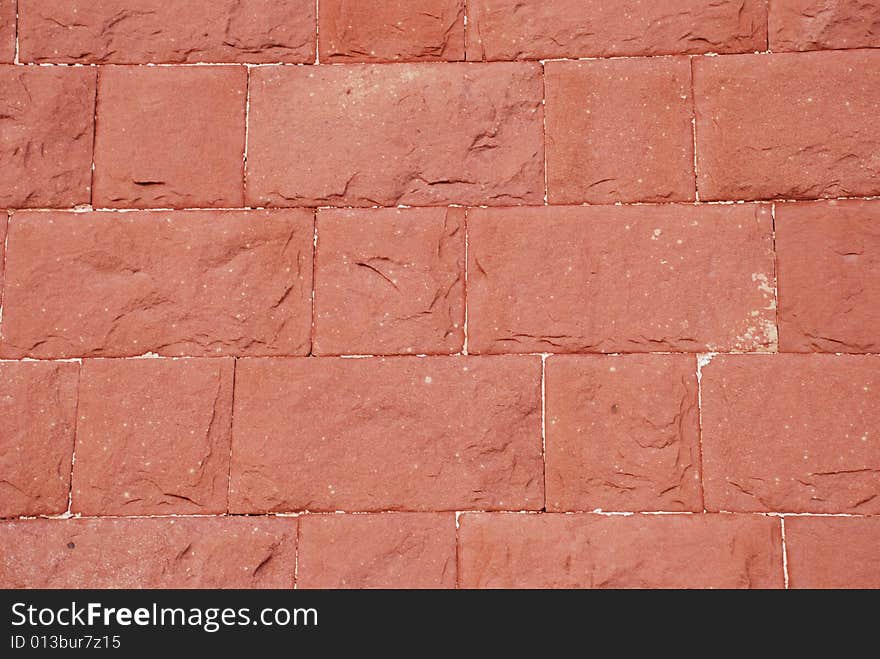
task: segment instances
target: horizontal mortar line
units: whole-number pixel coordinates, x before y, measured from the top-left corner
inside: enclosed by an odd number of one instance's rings
[[[868,195],[802,199],[779,198],[653,202],[616,202],[604,204],[578,203],[525,204],[515,205],[471,205],[456,203],[441,205],[420,205],[308,206],[267,206],[150,208],[78,206],[74,207],[7,207],[3,209],[11,213],[24,212],[59,212],[79,214],[91,212],[107,213],[162,212],[220,211],[281,211],[298,209],[317,211],[338,210],[355,211],[405,209],[430,209],[459,208],[489,210],[493,209],[566,208],[654,207],[683,206],[708,206],[789,203],[825,203],[837,201],[871,201],[880,200],[880,195]]]
[[[687,57],[735,57],[747,55],[805,55],[810,53],[868,51],[880,50],[878,46],[863,46],[852,48],[826,48],[810,50],[749,50],[722,53],[715,51],[647,54],[566,56],[505,59],[465,60],[467,59],[445,60],[391,60],[318,62],[314,61],[298,62],[279,61],[263,62],[220,61],[174,62],[72,62],[50,61],[22,61],[5,63],[3,65],[57,67],[97,67],[110,66],[155,67],[234,66],[261,67],[297,66],[302,67],[428,65],[468,64],[473,65],[500,64],[534,64],[552,62],[570,62],[616,60],[645,60]]]
[[[875,357],[880,357],[880,353],[874,352],[848,353],[820,352],[723,352],[713,351],[691,352],[646,352],[616,352],[612,353],[594,352],[487,353],[421,354],[329,355],[203,355],[170,355],[148,354],[128,356],[97,356],[58,358],[42,358],[26,357],[18,359],[10,358],[0,358],[0,363],[80,363],[88,361],[132,361],[150,359],[172,360],[176,361],[187,360],[316,360],[348,359],[353,360],[386,359],[461,359],[465,358],[496,359],[515,357],[523,358],[582,357],[669,356],[690,356],[697,357],[706,355],[743,357],[752,356],[772,357],[779,356],[796,356]]]
[[[68,514],[8,517],[0,518],[0,524],[21,521],[34,521],[39,520],[63,522],[73,520],[196,519],[203,519],[294,518],[310,516],[358,516],[403,514],[408,515],[428,515],[445,514],[457,516],[471,514],[551,516],[595,515],[600,517],[673,516],[704,517],[725,516],[785,517],[848,518],[868,519],[873,518],[880,519],[880,515],[843,513],[820,513],[764,511],[661,511],[628,511],[576,510],[554,511],[532,510],[440,509],[432,510],[413,509],[367,510],[335,510],[331,511],[305,510],[281,512],[232,513],[202,514],[195,513],[151,515],[134,515]]]

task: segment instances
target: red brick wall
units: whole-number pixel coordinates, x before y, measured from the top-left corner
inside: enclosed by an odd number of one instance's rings
[[[0,587],[880,587],[880,3],[876,0],[677,0],[673,3],[587,0],[0,0]]]

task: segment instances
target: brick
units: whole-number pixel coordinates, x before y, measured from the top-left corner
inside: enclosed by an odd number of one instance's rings
[[[772,242],[770,208],[758,205],[641,205],[631,206],[474,209],[468,213],[468,331],[470,352],[688,352],[774,349],[776,339]]]
[[[393,588],[397,589],[436,588],[454,588],[456,578],[456,526],[454,513],[386,513],[369,515],[306,515],[300,519],[297,587],[330,589],[351,588]]]
[[[0,211],[0,308],[2,308],[3,293],[4,287],[5,265],[5,249],[8,224],[10,213],[7,211]]]
[[[300,206],[363,206],[536,203],[543,201],[543,124],[541,65],[524,63],[485,65],[415,64],[330,66],[324,67],[260,67],[251,75],[248,150],[247,196],[250,205]]]
[[[540,359],[532,357],[476,358],[449,357],[366,359],[326,358],[322,359],[242,360],[237,365],[230,498],[230,511],[237,513],[296,511],[382,511],[386,510],[537,509],[543,505],[541,418]]]
[[[880,100],[880,51],[850,51],[698,58],[694,62],[698,187],[701,199],[801,199],[874,195],[880,193],[880,125],[875,118]]]
[[[316,260],[315,325],[314,352],[318,354],[400,354],[453,353],[462,350],[464,334],[464,209],[421,208],[414,209],[324,210],[318,212],[318,242]]]
[[[555,0],[549,3],[538,0],[469,0],[468,5],[468,32],[467,55],[470,60],[498,60],[693,54],[710,52],[731,53],[764,50],[767,44],[766,9],[763,0],[676,0],[673,10],[663,3],[634,0]]]
[[[274,518],[262,519],[225,517],[207,518],[184,518],[29,520],[0,523],[0,545],[4,559],[0,564],[0,586],[7,588],[145,589],[162,588],[291,588],[294,580],[297,523],[296,519]]]
[[[880,510],[880,468],[880,445],[877,438],[880,417],[880,359],[874,356],[796,355],[783,354],[770,356],[719,356],[702,369],[701,403],[703,471],[706,505],[709,510],[877,514]]]
[[[483,513],[461,515],[459,534],[459,559],[460,587],[470,588],[780,588],[783,580],[780,521],[767,517],[720,515],[645,515],[625,516]]]
[[[779,315],[780,349],[786,352],[830,352],[847,353],[880,352],[880,201],[853,201],[781,203],[776,208],[776,248],[779,267]]]
[[[88,515],[217,514],[226,512],[231,432],[233,362],[229,359],[191,359],[183,360],[144,359],[140,360],[89,360],[82,363],[76,455],[73,477],[72,511]]]
[[[10,221],[6,295],[2,332],[2,351],[5,356],[37,358],[135,356],[149,352],[177,356],[308,354],[311,322],[313,215],[307,210],[275,211],[157,211],[69,213],[16,213]]]
[[[547,161],[548,196],[551,203],[605,203],[643,201],[693,201],[695,193],[690,60],[683,58],[636,59],[572,62],[550,62],[546,63]]]
[[[380,3],[369,0],[324,0],[319,5],[320,62],[455,61],[464,59],[465,49],[464,0],[390,0]]]
[[[801,51],[880,47],[880,0],[771,0],[769,19],[770,46],[773,51]]]
[[[76,416],[78,365],[72,363],[0,362],[0,517],[59,514],[67,511]]]
[[[20,0],[20,39],[21,59],[25,62],[44,62],[114,64],[219,62],[313,62],[315,58],[315,4],[312,0],[153,0]]]
[[[0,207],[70,207],[89,202],[94,125],[96,72],[91,69],[10,66],[0,65],[0,86],[4,91],[0,109],[3,120],[0,130]]]
[[[16,46],[16,0],[0,0],[0,62],[5,63],[9,63],[14,62]]]
[[[546,414],[546,475],[547,509],[551,511],[571,511],[600,509],[618,511],[702,511],[699,466],[699,436],[696,361],[692,355],[644,355],[594,356],[551,356],[545,366]]]
[[[190,67],[114,67],[101,68],[98,95],[94,182],[94,205],[102,207],[164,208],[235,207],[243,205],[243,165],[245,133],[246,68],[235,66]]]
[[[836,517],[786,517],[785,522],[787,561],[790,588],[831,588],[836,589],[847,588],[876,589],[880,587],[880,518]]]

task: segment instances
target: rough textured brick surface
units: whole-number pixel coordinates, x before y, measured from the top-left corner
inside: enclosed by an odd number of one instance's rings
[[[322,62],[436,61],[452,61],[464,59],[465,49],[464,0],[386,0],[378,4],[372,0],[324,0],[319,5],[319,37],[320,58]]]
[[[880,193],[880,124],[877,120],[877,108],[880,103],[880,51],[862,50],[852,51],[698,58],[694,62],[698,187],[702,199],[762,199],[769,198],[802,199],[848,196],[866,196]]]
[[[506,588],[781,588],[783,580],[780,524],[777,519],[755,516],[699,515],[621,516],[486,513],[463,515],[460,520],[459,539],[459,579],[461,587]]]
[[[76,417],[78,365],[70,363],[42,363],[0,362],[0,517],[62,513],[67,510]]]
[[[546,64],[547,162],[548,193],[551,203],[604,203],[642,201],[678,201],[694,199],[695,194],[690,64],[688,58],[659,58],[577,62],[550,62]]]
[[[781,355],[769,356],[718,356],[702,370],[701,406],[703,463],[706,506],[710,510],[880,514],[880,441],[880,360],[877,356]]]
[[[704,53],[708,52],[731,53],[764,50],[767,44],[766,11],[763,0],[679,0],[673,3],[620,0],[612,2],[599,0],[468,0],[468,60],[503,60]]]
[[[23,62],[104,63],[269,62],[313,62],[315,58],[315,0],[186,0],[182,2],[161,0],[20,0],[20,57]]]
[[[504,357],[485,359],[453,357],[375,359],[240,360],[237,366],[230,499],[231,512],[369,510],[537,509],[543,506],[540,359],[532,357]]]
[[[251,75],[247,191],[251,205],[411,205],[541,203],[543,196],[543,121],[541,65],[534,64],[475,65],[462,63],[334,66],[322,67],[267,67],[254,70]]]
[[[243,161],[245,137],[245,111],[247,71],[244,67],[230,66],[198,67],[114,67],[101,68],[98,94],[93,205],[101,207],[148,207],[169,208],[242,206],[243,201]]]
[[[547,509],[553,511],[604,509],[618,511],[636,510],[701,511],[699,436],[696,361],[692,355],[628,355],[624,356],[552,356],[545,363],[546,408],[546,466]]]
[[[6,297],[2,329],[2,352],[5,356],[49,358],[88,356],[130,356],[153,352],[168,355],[231,355],[306,354],[310,346],[313,213],[302,210],[161,212],[157,211],[73,213],[17,212],[10,220]]]
[[[0,103],[0,207],[69,207],[89,202],[93,140],[96,74],[93,69],[26,67],[0,65],[0,88],[4,89]]]
[[[776,205],[776,248],[779,267],[779,315],[780,349],[789,352],[880,352],[880,201],[833,201]]]
[[[14,61],[15,51],[16,29],[16,0],[0,0],[0,62],[5,63],[10,63]]]
[[[766,350],[775,346],[774,271],[770,237],[772,220],[769,207],[758,205],[665,205],[649,206],[475,209],[469,211],[468,317],[469,349],[474,352],[620,352]]]
[[[787,561],[790,588],[880,588],[880,518],[832,517],[787,517],[785,521]]]
[[[5,270],[5,248],[9,217],[9,212],[0,210],[0,308],[2,308]]]
[[[465,210],[460,208],[438,209],[387,209],[319,211],[316,263],[315,330],[314,352],[318,354],[399,354],[450,353],[461,351],[464,337],[464,298]]]
[[[880,47],[880,2],[876,0],[771,0],[769,20],[770,46],[773,51],[797,51]]]
[[[79,398],[76,461],[73,472],[72,511],[88,515],[217,514],[226,511],[231,429],[233,363],[232,359],[134,360],[88,360],[83,363]]]
[[[11,588],[292,588],[294,580],[297,522],[294,518],[258,519],[221,517],[208,518],[28,520],[0,523],[0,587]]]
[[[300,518],[300,538],[297,587],[304,588],[452,588],[456,581],[456,526],[454,513],[388,513],[372,515],[308,515]]]

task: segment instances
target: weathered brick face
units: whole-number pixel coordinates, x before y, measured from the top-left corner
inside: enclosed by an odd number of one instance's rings
[[[880,588],[880,2],[874,0],[220,0],[0,0],[0,588]]]
[[[69,207],[90,202],[96,79],[96,70],[87,68],[70,69],[37,67],[21,67],[0,65],[0,82],[4,91],[0,113],[4,117],[0,137],[0,206],[11,208],[32,207]]]
[[[319,4],[318,36],[321,61],[337,63],[409,61],[463,61],[465,54],[465,0],[386,0],[380,3],[369,0],[325,0]]]
[[[254,70],[251,81],[247,192],[252,205],[295,206],[301,205],[340,206],[540,203],[544,195],[541,66],[530,62],[495,66],[460,64],[353,65],[311,68],[269,67]]]
[[[313,62],[315,58],[314,20],[315,3],[311,0],[188,0],[182,2],[159,0],[19,0],[20,57],[23,62],[122,64],[216,62],[281,62],[298,63]]]

